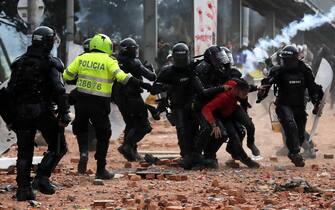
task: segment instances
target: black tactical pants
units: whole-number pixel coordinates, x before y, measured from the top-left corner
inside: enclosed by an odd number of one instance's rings
[[[236,110],[233,112],[232,117],[231,115],[232,120],[237,122],[245,128],[247,132],[247,144],[250,145],[254,144],[255,140],[255,127],[251,119],[244,109],[240,106],[237,106]],[[240,140],[243,141],[243,138]]]
[[[286,138],[286,144],[291,154],[296,154],[300,152],[300,148],[303,143],[305,139],[305,130],[307,119],[307,114],[305,111],[305,106],[293,107],[280,104],[277,104],[276,108],[276,112],[279,120],[284,130]]]
[[[18,154],[17,165],[17,181],[18,187],[25,187],[30,186],[30,173],[33,156],[34,148],[34,141],[37,130],[41,131],[44,138],[48,144],[48,150],[44,153],[44,157],[39,165],[37,172],[37,176],[41,176],[50,177],[53,170],[67,151],[67,148],[64,133],[64,128],[60,128],[57,120],[53,113],[43,113],[36,118],[26,119],[28,118],[16,118],[14,123],[15,131],[17,135]]]
[[[124,144],[128,144],[136,147],[137,143],[142,140],[145,135],[151,132],[152,128],[148,119],[148,113],[147,108],[140,94],[132,96],[125,97],[120,95],[116,97],[115,101],[120,111],[124,121],[126,125],[124,132]]]
[[[101,97],[88,95],[84,94],[79,94],[75,106],[75,119],[73,125],[73,132],[77,137],[80,152],[84,152],[88,150],[88,142],[87,138],[88,134],[88,124],[90,120],[95,130],[97,141],[95,159],[102,165],[106,165],[106,158],[108,150],[109,144],[109,140],[111,136],[111,126],[109,118],[110,108],[110,102],[109,98],[105,98]]]
[[[211,125],[206,121],[201,113],[198,113],[198,118],[200,126],[200,128],[197,132],[195,139],[196,143],[196,149],[199,154],[204,154],[202,155],[206,158],[212,159],[216,159],[216,154],[224,142],[226,142],[228,138],[226,129],[223,125],[221,121],[222,120],[217,119],[217,122],[221,129],[221,132],[222,136],[220,139],[216,139],[212,134],[211,136],[212,129]]]
[[[232,158],[236,160],[245,160],[249,157],[248,156],[247,154],[243,148],[242,142],[243,138],[241,138],[237,129],[236,128],[236,123],[231,119],[225,119],[224,121],[223,119],[223,124],[227,130],[227,132],[229,139],[226,149],[227,152],[231,154]]]
[[[229,137],[228,128],[224,126],[226,119],[224,119],[217,117],[217,122],[221,129],[221,134],[224,136],[219,139],[215,139],[214,136],[211,136],[212,128],[207,122],[204,122],[204,119],[201,115],[199,118],[201,123],[200,136],[198,141],[203,142],[204,157],[206,158],[215,159],[217,151],[218,151],[224,142],[226,142],[228,137]],[[253,144],[254,142],[255,128],[253,123],[248,115],[239,105],[231,116],[228,121],[231,121],[234,126],[234,130],[236,131],[239,138],[242,143],[245,135],[244,127],[247,131],[248,136],[247,138],[248,144]]]
[[[177,132],[178,144],[180,148],[181,152],[181,156],[184,157],[187,155],[191,155],[196,151],[195,144],[195,137],[198,127],[197,119],[196,118],[194,113],[191,108],[186,107],[184,108],[176,108],[172,109],[172,117],[174,121],[176,128]]]

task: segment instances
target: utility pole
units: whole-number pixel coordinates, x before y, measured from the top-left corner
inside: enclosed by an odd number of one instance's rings
[[[156,66],[155,58],[157,57],[157,1],[155,0],[145,0],[143,1],[144,13],[144,35],[143,33],[144,39],[144,46],[143,50],[144,54],[144,59],[146,60],[153,65]]]
[[[31,35],[33,31],[38,25],[37,20],[37,14],[38,8],[37,1],[35,0],[28,0],[28,5],[27,18],[29,25],[29,26],[28,30]]]
[[[243,18],[242,27],[242,44],[246,46],[250,45],[249,44],[249,17],[250,15],[249,10],[250,12],[249,8],[245,7],[243,7],[242,14]]]
[[[70,45],[73,44],[74,36],[74,0],[67,0],[67,7],[66,32],[66,53],[65,62],[68,66],[69,58]]]

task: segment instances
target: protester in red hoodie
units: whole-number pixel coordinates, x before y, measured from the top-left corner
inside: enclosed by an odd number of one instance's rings
[[[202,109],[202,113],[207,121],[208,121],[213,128],[212,133],[216,138],[220,138],[222,134],[220,128],[216,122],[216,117],[222,119],[223,126],[227,129],[229,140],[226,150],[230,153],[233,159],[239,160],[250,168],[258,168],[261,166],[259,164],[248,157],[242,146],[242,140],[239,136],[236,130],[235,126],[234,121],[237,121],[241,124],[247,128],[250,127],[251,120],[248,116],[245,111],[244,112],[237,102],[247,98],[250,89],[249,85],[246,81],[238,79],[239,80],[231,80],[227,81],[224,85],[231,87],[231,90],[218,94],[215,98],[205,105]],[[253,129],[247,130],[248,136],[251,131],[254,136],[254,127],[251,128]]]

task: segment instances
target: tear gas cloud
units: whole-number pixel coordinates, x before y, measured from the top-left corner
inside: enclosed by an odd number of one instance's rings
[[[264,59],[268,57],[267,53],[270,48],[275,47],[277,48],[281,46],[281,43],[290,44],[293,37],[297,35],[298,31],[309,31],[321,26],[326,23],[329,23],[335,20],[335,6],[333,6],[327,14],[322,14],[318,13],[314,14],[307,14],[299,21],[294,21],[289,24],[281,30],[281,32],[272,39],[268,37],[259,39],[253,51],[246,50],[247,58],[245,66],[245,72],[249,72],[255,70],[255,66],[259,62],[263,61]]]

